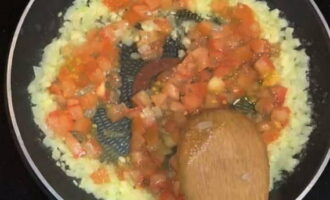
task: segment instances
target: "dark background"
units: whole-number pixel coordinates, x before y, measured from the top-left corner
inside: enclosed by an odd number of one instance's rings
[[[13,140],[8,124],[4,99],[4,82],[6,63],[11,39],[21,14],[28,1],[28,0],[6,0],[1,2],[0,11],[0,88],[1,86],[0,93],[0,200],[32,200],[47,199],[46,195],[43,192],[38,186],[34,179],[25,168],[24,164],[20,158]],[[325,171],[310,193],[306,196],[305,200],[326,200],[330,199],[330,166],[329,164]],[[330,23],[330,0],[315,0],[324,14],[328,22]]]

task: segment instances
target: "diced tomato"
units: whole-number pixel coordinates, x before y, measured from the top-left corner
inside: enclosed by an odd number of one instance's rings
[[[151,98],[153,103],[158,107],[163,107],[166,101],[167,97],[168,96],[162,93],[160,93],[158,94],[152,95]]]
[[[247,90],[253,86],[258,80],[258,73],[251,67],[247,65],[244,65],[239,72],[237,80],[237,84],[242,88]]]
[[[79,158],[85,155],[86,155],[86,151],[83,148],[81,144],[71,133],[67,133],[64,139],[64,141],[68,148],[72,154],[74,158]]]
[[[262,39],[255,39],[251,41],[250,44],[251,49],[255,52],[253,53],[262,54],[269,54],[271,51],[271,47],[270,43],[266,40]]]
[[[203,103],[203,98],[200,97],[196,95],[185,95],[182,100],[184,105],[185,105],[185,108],[191,112],[195,111],[196,109],[200,108]]]
[[[185,86],[185,94],[188,95],[186,94],[191,94],[202,97],[203,99],[206,96],[207,92],[207,84],[205,83],[192,83]]]
[[[83,148],[84,148],[86,152],[89,157],[94,158],[96,159],[100,157],[102,153],[102,148],[99,143],[95,139],[91,137],[92,138],[88,138],[86,142],[83,143]]]
[[[271,115],[271,119],[272,121],[281,123],[282,126],[286,126],[288,124],[290,116],[290,109],[287,107],[278,107],[280,108],[276,108],[272,111]]]
[[[187,8],[189,4],[189,1],[191,0],[174,0],[176,6],[180,8]]]
[[[145,148],[145,140],[142,134],[140,134],[136,131],[132,131],[132,134],[130,146],[130,150],[131,152],[140,151],[144,146]]]
[[[145,178],[143,174],[138,170],[130,170],[129,173],[131,180],[133,180],[134,184],[135,184],[134,187],[139,188],[141,188],[143,185]]]
[[[223,52],[225,50],[226,46],[226,42],[223,38],[219,39],[215,38],[216,39],[209,39],[208,45],[209,49],[218,51]]]
[[[272,87],[271,90],[274,96],[275,96],[275,100],[277,105],[282,106],[285,101],[286,96],[287,92],[287,88],[286,88],[282,86],[279,85]]]
[[[157,18],[152,21],[157,25],[158,28],[156,29],[159,31],[167,34],[171,32],[172,28],[170,23],[168,19],[164,18]]]
[[[270,144],[277,140],[279,138],[280,134],[280,132],[278,131],[268,131],[270,132],[266,132],[262,134],[263,139],[266,144]]]
[[[95,94],[91,93],[88,93],[80,97],[79,102],[80,100],[80,104],[83,109],[93,109],[97,106],[98,100],[97,96]]]
[[[80,104],[79,100],[76,98],[70,98],[68,99],[67,100],[67,105],[68,107],[72,106],[76,106]]]
[[[265,77],[270,74],[275,70],[275,68],[273,64],[269,58],[270,57],[263,55],[265,56],[260,57],[254,65],[255,68],[262,77]]]
[[[131,154],[131,158],[132,162],[136,168],[138,168],[144,177],[147,177],[155,173],[156,167],[156,165],[155,165],[150,157],[147,152],[143,152],[139,151],[141,152],[132,152]]]
[[[201,71],[198,75],[200,83],[201,82],[206,82],[210,80],[212,76],[212,73],[206,69],[206,70]]]
[[[59,84],[55,82],[53,83],[52,84],[48,89],[50,93],[57,95],[61,95],[62,94],[62,90]]]
[[[274,102],[272,98],[270,98],[264,97],[266,98],[261,98],[256,104],[256,110],[261,113],[266,115],[271,113],[274,107]]]
[[[240,66],[241,65],[249,61],[253,58],[253,53],[250,48],[249,46],[242,46],[240,47],[235,49],[227,56],[230,57],[234,62],[235,60],[236,65]]]
[[[90,176],[94,183],[100,185],[100,184],[104,184],[110,182],[110,179],[108,171],[105,167],[100,167],[100,168],[93,172]]]
[[[89,80],[96,85],[97,85],[101,84],[104,80],[105,78],[104,74],[101,69],[97,68],[92,72],[88,74],[88,76]]]
[[[143,135],[145,132],[146,131],[144,121],[140,116],[137,116],[133,118],[132,121],[132,131],[133,135]]]
[[[125,8],[130,4],[131,0],[103,0],[103,3],[112,11],[119,11],[117,10]]]
[[[160,140],[158,132],[158,125],[154,123],[154,124],[147,129],[144,135],[144,136],[146,143],[147,146],[146,146],[149,152],[154,151],[155,151],[159,148],[159,144]]]
[[[172,101],[170,104],[170,110],[174,111],[175,112],[184,112],[185,110],[185,106],[181,103],[177,101]]]
[[[233,70],[229,67],[225,65],[221,65],[215,69],[214,74],[216,77],[220,77],[221,78],[225,76],[230,74],[232,71]]]
[[[135,105],[144,107],[151,106],[152,100],[151,102],[151,98],[148,93],[144,90],[143,90],[139,92],[132,97],[132,100]]]
[[[97,59],[98,66],[102,69],[101,70],[105,71],[111,69],[113,67],[113,63],[112,65],[111,60],[103,56],[99,56]],[[116,54],[113,52],[109,52],[109,56],[110,55],[114,56]]]
[[[187,110],[188,110],[191,112],[199,108],[200,108],[204,101],[207,91],[207,85],[203,83],[195,83],[186,86],[185,95],[182,99],[182,101]]]
[[[223,51],[216,50],[212,49],[209,49],[209,56],[211,61],[210,62],[210,68],[212,68],[216,67],[224,56],[224,55]]]
[[[84,117],[77,119],[74,123],[74,125],[73,130],[74,130],[80,133],[84,134],[88,134],[90,131],[92,127],[92,123],[91,120],[85,117]]]
[[[180,98],[180,94],[179,90],[175,85],[171,83],[167,83],[167,85],[166,83],[163,89],[163,93],[170,97],[171,98],[175,100],[178,100]]]
[[[48,126],[56,133],[54,134],[60,134],[58,135],[62,137],[64,136],[71,131],[72,131],[74,123],[70,113],[62,110],[55,110],[49,114],[46,121]]]
[[[165,174],[160,172],[159,173],[153,174],[150,178],[150,188],[154,191],[159,191],[167,186],[167,178]]]
[[[120,181],[124,181],[126,178],[127,173],[128,175],[128,170],[126,168],[122,166],[118,167],[116,167],[116,174],[118,178]]]
[[[232,14],[234,18],[240,21],[240,23],[238,27],[238,30],[243,36],[248,37],[256,38],[258,37],[260,33],[260,29],[259,25],[255,20],[254,14],[251,8],[248,6],[244,4],[239,3],[238,5],[234,7]]]
[[[239,20],[244,23],[249,23],[254,22],[254,14],[252,10],[252,9],[248,6],[244,4],[241,3],[237,4],[233,9],[233,17]]]
[[[77,120],[83,118],[84,116],[83,110],[79,104],[76,104],[77,105],[72,105],[67,107],[68,110],[74,120]],[[77,102],[79,103],[79,101]]]
[[[150,11],[148,7],[149,6],[143,5],[135,5],[125,13],[124,18],[126,20],[131,24],[134,24],[140,21],[147,19]]]
[[[172,8],[173,0],[160,0],[161,6],[161,8],[167,10],[171,8]]]
[[[226,17],[226,12],[228,8],[228,2],[225,0],[218,0],[216,1],[212,1],[212,2],[211,6],[213,11],[216,13],[220,14],[221,15],[225,15]]]
[[[158,0],[143,0],[143,1],[149,8],[149,9],[153,11],[154,10],[155,10],[161,6],[161,2]]]
[[[204,21],[202,22],[196,25],[198,26],[196,27],[199,32],[204,36],[209,36],[211,34],[213,27],[212,23],[211,23],[207,21]]]
[[[71,80],[63,80],[65,81],[61,81],[61,87],[63,94],[64,97],[66,98],[74,96],[77,90],[77,87],[75,83]]]
[[[122,103],[123,104],[112,104],[108,106],[107,107],[107,115],[113,123],[114,122],[115,122],[120,120],[125,117],[126,114],[128,110],[127,109],[126,105]]]
[[[190,54],[193,56],[195,64],[197,65],[198,69],[199,72],[203,70],[209,66],[209,59],[208,50],[209,49],[200,47],[191,52]]]

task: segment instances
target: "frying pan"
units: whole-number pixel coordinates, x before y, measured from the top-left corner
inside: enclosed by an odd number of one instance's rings
[[[69,7],[72,1],[64,0],[49,1],[45,0],[31,0],[24,11],[15,33],[12,43],[8,60],[6,85],[8,112],[16,141],[22,156],[31,172],[35,175],[37,181],[50,198],[63,199],[95,199],[92,195],[88,194],[73,184],[73,180],[60,169],[50,155],[50,151],[41,144],[42,133],[33,120],[29,95],[27,91],[27,87],[34,77],[33,67],[40,62],[43,48],[58,34],[58,29],[63,21],[57,14]],[[277,184],[270,195],[270,200],[283,200],[302,199],[313,186],[326,166],[330,158],[330,122],[330,106],[329,102],[330,82],[328,75],[330,71],[329,65],[330,61],[330,30],[324,18],[313,0],[267,0],[270,7],[280,9],[283,15],[295,29],[294,35],[302,40],[307,53],[310,57],[310,87],[309,91],[313,105],[313,118],[315,127],[303,152],[297,156],[301,161],[292,174],[287,174],[282,182]]]

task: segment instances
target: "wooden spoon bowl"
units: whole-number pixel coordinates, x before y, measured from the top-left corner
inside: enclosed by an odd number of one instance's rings
[[[232,111],[222,110],[214,110],[204,112],[193,117],[189,121],[183,135],[182,141],[178,150],[179,176],[182,190],[185,195],[187,200],[264,200],[268,199],[269,187],[269,167],[266,147],[261,138],[253,122],[243,115]]]

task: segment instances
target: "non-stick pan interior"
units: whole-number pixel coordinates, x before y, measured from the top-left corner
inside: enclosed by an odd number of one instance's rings
[[[49,195],[53,197],[61,197],[65,199],[93,199],[93,197],[76,187],[73,183],[72,178],[67,177],[63,171],[55,165],[55,161],[51,159],[50,152],[41,143],[42,134],[33,120],[30,101],[27,89],[28,84],[32,81],[34,77],[33,66],[37,66],[41,58],[43,48],[58,34],[58,29],[62,22],[62,19],[58,17],[58,12],[65,11],[72,1],[62,0],[52,1],[40,0],[36,0],[32,5],[23,23],[18,35],[17,42],[13,44],[14,50],[12,56],[8,59],[13,62],[8,69],[8,77],[10,81],[7,87],[10,91],[7,91],[8,95],[8,105],[14,109],[10,113],[14,127],[16,127],[16,136],[22,151],[22,155],[30,166],[33,172],[39,179],[43,180],[44,185],[47,181],[46,189],[50,190]],[[328,151],[330,144],[330,123],[327,122],[330,117],[330,107],[328,94],[330,91],[330,79],[326,77],[330,72],[328,65],[330,61],[330,40],[327,32],[318,14],[309,0],[268,0],[271,7],[278,8],[283,12],[283,16],[287,18],[295,29],[295,36],[302,40],[307,51],[311,58],[310,75],[311,88],[310,90],[314,113],[314,119],[316,127],[312,134],[305,151],[300,155],[301,161],[294,173],[288,176],[283,183],[279,184],[271,194],[271,200],[291,200],[297,198],[309,184],[316,174],[324,160]]]

